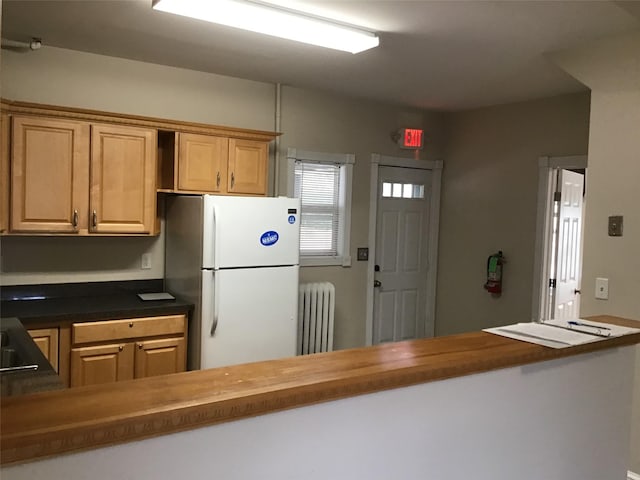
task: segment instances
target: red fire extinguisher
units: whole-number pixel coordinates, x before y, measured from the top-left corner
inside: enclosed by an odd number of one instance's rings
[[[496,296],[500,296],[502,291],[502,275],[503,265],[505,261],[501,250],[497,253],[489,256],[487,260],[487,280],[484,287],[487,291]]]

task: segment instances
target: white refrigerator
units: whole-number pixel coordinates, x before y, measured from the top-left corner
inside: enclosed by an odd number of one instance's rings
[[[204,369],[296,355],[299,261],[300,203],[298,199],[275,197],[191,196],[168,196],[166,204],[166,237],[165,286],[167,290],[194,304],[189,330],[188,364],[190,369]]]

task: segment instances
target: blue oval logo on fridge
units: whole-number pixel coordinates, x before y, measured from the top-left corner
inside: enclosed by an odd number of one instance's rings
[[[277,232],[273,231],[268,231],[264,233],[263,233],[261,237],[260,236],[260,241],[263,246],[270,246],[275,244],[279,240],[279,236]]]

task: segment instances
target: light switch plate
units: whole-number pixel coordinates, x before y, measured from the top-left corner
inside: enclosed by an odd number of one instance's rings
[[[622,236],[623,232],[623,216],[619,215],[620,216],[609,216],[608,223],[608,236]]]
[[[367,261],[368,259],[369,249],[365,247],[361,247],[357,249],[357,260],[360,261]]]
[[[609,289],[608,278],[596,278],[595,297],[596,299],[600,299],[607,300],[609,296]]]

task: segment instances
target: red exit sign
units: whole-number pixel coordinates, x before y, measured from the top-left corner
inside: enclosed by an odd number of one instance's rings
[[[401,148],[410,149],[419,149],[423,148],[423,143],[424,133],[422,129],[412,129],[406,128],[400,130],[399,144]]]

